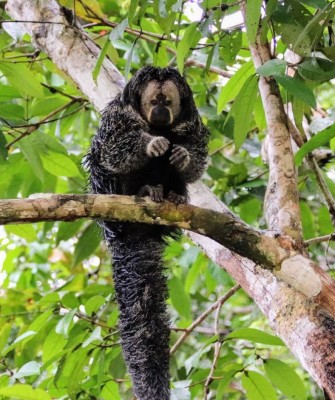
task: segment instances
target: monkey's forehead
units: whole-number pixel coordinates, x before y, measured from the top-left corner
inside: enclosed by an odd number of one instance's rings
[[[152,99],[157,97],[157,95],[161,94],[165,95],[168,99],[172,99],[176,100],[179,99],[179,91],[176,85],[173,81],[169,80],[168,80],[161,82],[154,80],[149,82],[147,86],[145,88],[142,94],[142,98],[148,98]]]

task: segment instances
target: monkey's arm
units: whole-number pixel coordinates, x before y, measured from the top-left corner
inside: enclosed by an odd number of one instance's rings
[[[97,134],[93,140],[90,155],[91,159],[105,170],[113,174],[127,174],[141,168],[148,162],[151,157],[156,157],[165,153],[169,146],[169,142],[165,138],[159,137],[154,137],[147,133],[149,129],[145,121],[129,106],[123,107],[121,101],[117,98],[109,104],[102,117],[101,124]]]

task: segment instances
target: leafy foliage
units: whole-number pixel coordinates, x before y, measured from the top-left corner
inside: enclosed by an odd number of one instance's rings
[[[305,155],[319,148],[334,150],[334,90],[329,80],[335,77],[335,56],[332,25],[334,9],[327,0],[286,1],[248,2],[246,32],[242,29],[237,2],[230,0],[223,4],[217,0],[195,3],[176,0],[160,1],[83,0],[74,2],[62,0],[61,4],[74,10],[81,21],[87,22],[86,31],[102,48],[94,73],[94,80],[98,76],[104,57],[108,56],[126,76],[144,65],[174,65],[185,73],[204,121],[212,134],[210,144],[211,161],[204,179],[230,208],[255,227],[266,227],[261,211],[267,180],[267,170],[260,157],[261,144],[266,132],[265,114],[257,89],[258,76],[273,77],[279,83],[284,102],[292,101],[295,121],[300,126],[304,118],[311,122],[312,137],[295,156],[299,165],[302,220],[305,239],[334,232],[330,216],[313,175],[302,162]],[[117,324],[118,317],[109,258],[96,225],[84,220],[72,223],[45,223],[8,226],[0,232],[1,287],[0,314],[0,397],[24,399],[132,399],[130,383],[121,354]],[[2,24],[0,40],[0,190],[2,198],[26,197],[36,192],[79,193],[85,192],[86,178],[81,161],[97,128],[99,116],[71,81],[42,53],[36,53],[29,37],[16,22]],[[213,314],[197,327],[172,357],[173,396],[177,399],[203,399],[204,384],[212,366],[215,341],[222,340],[223,344],[208,397],[215,399],[319,399],[322,395],[288,353],[280,340],[269,333],[270,329],[249,298],[240,290],[222,307],[218,338],[215,332]],[[166,251],[173,344],[188,326],[234,284],[231,278],[185,239],[172,241]],[[275,37],[274,59],[254,71],[247,44],[255,40],[257,32],[269,40]],[[321,243],[311,246],[312,256],[330,263],[333,259],[333,245],[326,246]],[[322,169],[334,197],[334,162],[331,158]],[[295,65],[285,60],[283,56],[289,48],[301,57]],[[311,112],[321,105],[328,109],[328,114]],[[5,21],[8,17],[1,5],[0,14]],[[229,27],[224,21],[234,18]]]

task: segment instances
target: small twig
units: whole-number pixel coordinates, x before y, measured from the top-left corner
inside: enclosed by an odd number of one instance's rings
[[[229,290],[229,291],[213,304],[202,314],[188,327],[173,346],[170,351],[170,355],[173,355],[177,350],[180,346],[197,326],[201,324],[207,317],[209,315],[221,304],[221,305],[229,299],[240,287],[240,285],[235,285],[234,287]]]
[[[215,335],[215,330],[212,328],[203,327],[199,326],[200,327],[197,327],[192,331],[206,335]],[[171,331],[178,332],[183,332],[187,331],[188,328],[186,328],[170,327]],[[222,329],[220,330],[219,331],[219,335],[225,335],[229,333],[230,332],[226,329]]]
[[[40,127],[40,125],[53,122],[56,119],[50,119],[50,118],[59,113],[65,109],[69,108],[69,107],[77,102],[81,101],[85,101],[82,99],[73,99],[68,103],[56,109],[51,112],[45,117],[39,121],[38,122],[26,125],[18,126],[15,127],[16,129],[19,128],[27,127],[27,129],[19,136],[12,141],[8,143],[4,146],[8,149],[14,144],[23,138],[29,135]],[[60,119],[61,118],[57,118],[56,120]],[[77,112],[78,110],[79,109],[75,110]],[[66,115],[67,116],[71,114]]]
[[[312,244],[315,244],[328,241],[335,241],[335,233],[331,233],[333,234],[326,235],[319,237],[308,239],[304,241],[305,246],[308,246]]]
[[[109,330],[113,328],[109,326],[100,321],[93,318],[88,317],[88,316],[81,313],[76,313],[75,316],[76,316],[80,319],[84,320],[91,323],[91,324],[102,327]]]
[[[217,335],[218,339],[216,343],[215,344],[214,351],[214,355],[211,369],[205,382],[204,387],[204,400],[207,400],[208,398],[209,391],[209,387],[212,382],[214,378],[214,374],[217,364],[217,362],[219,358],[222,345],[222,341],[220,338],[219,328],[220,312],[225,300],[221,298],[218,304],[217,309],[215,315],[214,326],[215,334]]]

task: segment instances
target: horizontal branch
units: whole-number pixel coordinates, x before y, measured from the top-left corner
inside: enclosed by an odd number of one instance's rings
[[[281,249],[275,239],[266,235],[260,231],[250,227],[229,211],[223,213],[186,204],[177,205],[168,202],[154,203],[147,198],[113,195],[98,195],[94,194],[80,195],[69,194],[65,195],[43,194],[38,194],[28,199],[0,200],[0,224],[27,223],[46,221],[71,221],[82,218],[90,218],[99,220],[122,221],[170,226],[191,231],[207,236],[235,252],[251,259],[263,266],[271,269],[278,265],[289,255],[288,251]],[[266,250],[271,248],[271,252]]]

